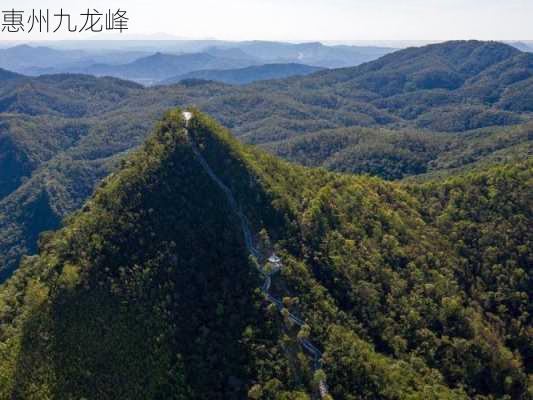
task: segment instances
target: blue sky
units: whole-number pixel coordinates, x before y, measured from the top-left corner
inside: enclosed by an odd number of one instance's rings
[[[2,0],[2,11],[13,7],[23,10],[46,8],[56,10],[62,7],[74,14],[81,12],[89,7],[102,11],[112,8],[126,9],[130,17],[130,34],[146,34],[165,33],[188,38],[213,38],[239,40],[247,39],[290,40],[437,40],[460,39],[505,40],[533,40],[533,0],[193,0],[189,1],[179,0],[105,0]],[[56,35],[16,36],[0,32],[0,39],[60,39],[82,37],[71,34]]]

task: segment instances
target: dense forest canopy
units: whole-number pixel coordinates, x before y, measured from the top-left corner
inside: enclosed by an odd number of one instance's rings
[[[532,56],[502,43],[468,41],[445,43],[398,51],[361,66],[320,72],[309,76],[262,82],[238,87],[219,83],[193,80],[174,85],[145,88],[134,83],[117,79],[68,74],[30,78],[2,71],[0,87],[0,282],[16,268],[20,255],[35,253],[38,235],[43,231],[57,228],[61,219],[81,206],[102,178],[117,168],[121,158],[144,141],[151,127],[169,107],[194,104],[215,117],[245,142],[254,143],[282,157],[310,166],[320,166],[337,171],[369,174],[392,180],[413,177],[421,179],[527,159],[531,153]]]
[[[340,399],[438,399],[528,399],[531,394],[531,330],[532,200],[533,165],[530,160],[485,167],[477,171],[420,183],[389,182],[375,177],[340,174],[293,165],[240,142],[211,119],[195,110],[187,136],[179,109],[166,114],[142,148],[124,158],[117,172],[106,178],[83,208],[68,218],[61,230],[41,236],[39,256],[25,258],[19,270],[0,289],[0,397],[37,399],[82,397],[147,399],[154,398],[202,399],[206,398],[309,399],[316,394],[316,377],[296,339],[300,335],[310,336],[324,352],[322,369],[332,397]],[[202,168],[191,147],[191,140],[233,195],[252,226],[257,244],[275,248],[286,266],[271,282],[289,310],[299,313],[309,326],[299,332],[261,298],[254,260],[248,257],[239,223],[222,192]]]
[[[398,51],[357,67],[320,71],[304,76],[234,86],[192,78],[177,84],[146,87],[116,78],[69,74],[28,77],[0,69],[0,399],[226,399],[303,400],[317,398],[323,381],[334,399],[424,399],[529,400],[533,395],[532,253],[533,245],[533,148],[533,56],[498,42],[455,41]],[[251,257],[242,231],[242,214],[251,226],[254,244],[268,254],[274,251],[283,259],[283,270],[272,276],[271,291],[285,307],[281,313],[265,299],[258,267],[264,260]],[[302,347],[302,338],[315,344],[323,356],[319,368]],[[202,158],[233,195],[236,206],[203,166]],[[187,124],[179,107],[188,106],[194,117]],[[301,329],[288,318],[290,314],[306,322]]]

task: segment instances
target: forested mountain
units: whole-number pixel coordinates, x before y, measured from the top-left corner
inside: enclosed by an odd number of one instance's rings
[[[255,290],[260,279],[249,265],[235,221],[222,195],[197,166],[175,115],[160,124],[156,133],[142,149],[130,158],[120,174],[107,180],[72,225],[57,236],[49,235],[51,258],[55,244],[81,228],[84,233],[77,238],[80,252],[69,256],[72,268],[65,275],[43,259],[24,266],[3,294],[19,286],[35,288],[34,307],[24,301],[16,305],[18,296],[2,296],[2,312],[0,394],[1,399],[13,396],[30,399],[63,398],[72,396],[139,399],[154,398],[221,398],[242,397],[250,380],[279,378],[283,382],[290,382],[279,338],[279,327],[261,317],[263,307]],[[86,237],[91,237],[92,244],[83,249]],[[26,339],[40,344],[25,346]],[[136,255],[130,252],[131,246],[137,247]],[[11,329],[18,326],[19,330],[13,336]],[[43,282],[28,281],[32,276]],[[87,262],[95,268],[84,269]]]
[[[187,81],[180,84],[146,88],[134,83],[117,79],[65,74],[2,81],[0,85],[0,183],[0,270],[11,270],[16,267],[20,255],[35,252],[39,232],[55,228],[64,216],[80,207],[102,177],[115,169],[121,157],[144,140],[150,127],[170,107],[194,104],[214,116],[244,142],[257,144],[283,157],[311,166],[323,166],[336,171],[366,173],[392,179],[448,175],[452,172],[527,159],[531,154],[532,71],[531,56],[499,42],[448,42],[447,43],[403,50],[359,67],[319,72],[308,76],[261,82],[239,86],[211,82]]]
[[[494,125],[506,125],[519,123],[525,117],[520,113],[533,111],[530,87],[532,80],[532,55],[521,52],[507,45],[489,42],[450,42],[441,44],[402,50],[358,67],[328,71],[301,78],[288,80],[282,84],[259,83],[246,88],[248,97],[253,90],[255,103],[271,111],[263,117],[260,131],[251,127],[258,125],[256,121],[238,128],[252,133],[251,141],[258,143],[286,138],[304,131],[316,131],[320,123],[320,128],[332,128],[351,125],[368,126],[386,125],[391,127],[406,126],[430,129],[437,131],[462,131]],[[253,114],[261,113],[258,107],[246,110]],[[275,98],[276,105],[267,104]]]
[[[110,111],[120,106],[122,99],[139,92],[141,85],[109,78],[101,79],[86,76],[58,75],[41,78],[37,81],[30,79],[18,79],[11,83],[3,85],[0,91],[0,145],[2,151],[0,155],[0,200],[18,187],[26,179],[43,164],[55,156],[72,148],[83,148],[87,158],[105,157],[127,149],[135,139],[134,132],[129,125],[119,126],[128,120],[126,116],[114,115],[112,123],[116,126],[113,133],[109,135],[110,126],[104,131],[97,130],[108,121],[106,117],[95,117],[105,111]],[[101,136],[101,142],[97,144],[84,142],[93,133]],[[120,129],[131,129],[130,133]]]
[[[519,126],[504,128],[487,128],[445,135],[439,133],[422,131],[374,129],[355,127],[320,131],[288,140],[267,144],[264,148],[282,157],[309,166],[321,166],[334,171],[374,175],[390,180],[415,176],[419,179],[437,174],[446,175],[463,170],[468,170],[496,163],[503,163],[527,160],[533,153],[533,124],[530,122]]]
[[[140,117],[134,119],[127,113],[117,111],[127,97],[141,94],[141,85],[109,78],[97,78],[82,76],[66,75],[42,78],[19,85],[2,85],[2,99],[0,103],[5,107],[0,115],[0,189],[0,262],[1,266],[0,280],[5,277],[4,268],[10,269],[15,268],[19,254],[34,251],[39,233],[56,227],[63,216],[77,209],[92,192],[96,183],[114,169],[122,153],[141,143],[146,138],[146,134],[158,114],[148,109],[128,109]]]
[[[468,399],[527,399],[531,392],[531,328],[530,297],[532,257],[531,161],[487,168],[483,171],[420,184],[387,182],[378,178],[337,174],[290,164],[237,141],[230,133],[196,110],[186,132],[180,110],[168,112],[142,147],[124,158],[118,171],[106,178],[83,208],[68,218],[61,230],[41,236],[39,255],[25,258],[16,274],[0,288],[0,398],[56,398],[203,399],[234,398],[306,400],[316,395],[317,381],[325,377],[331,397],[338,399]],[[256,261],[248,255],[237,209],[242,211],[251,226],[254,243],[267,252],[274,250],[282,257],[284,268],[272,281],[273,291],[283,299],[285,313],[280,313],[262,297]],[[313,377],[311,362],[298,344],[299,338],[310,337],[323,352],[322,367]],[[308,323],[300,332],[287,318],[287,309]],[[223,182],[237,204],[232,204],[216,180]],[[209,166],[215,178],[205,171],[201,159]]]
[[[315,67],[302,64],[291,63],[293,64],[268,64],[237,69],[219,70],[200,70],[167,79],[162,82],[164,84],[170,84],[177,83],[184,80],[197,79],[221,82],[229,84],[245,84],[257,81],[275,79],[280,79],[295,76],[309,75],[324,68]]]
[[[529,119],[533,108],[530,86],[532,81],[532,56],[501,43],[469,41],[465,42],[452,42],[398,51],[375,61],[357,67],[325,71],[303,77],[293,77],[285,80],[260,82],[238,88],[229,88],[219,84],[194,82],[157,90],[159,96],[177,91],[185,98],[218,118],[246,141],[259,144],[282,140],[319,130],[353,126],[419,129],[448,132],[461,132],[491,126],[504,126],[517,124]]]

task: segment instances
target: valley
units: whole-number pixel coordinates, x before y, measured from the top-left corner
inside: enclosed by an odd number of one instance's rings
[[[192,81],[174,85],[146,88],[134,83],[112,78],[98,78],[80,75],[53,75],[34,78],[16,76],[0,86],[0,145],[16,157],[0,160],[0,182],[4,182],[0,194],[0,268],[2,280],[15,268],[21,254],[35,252],[39,232],[56,228],[63,217],[81,206],[99,180],[115,169],[124,155],[143,142],[155,121],[170,107],[194,104],[231,129],[244,142],[258,145],[284,158],[310,166],[320,166],[340,172],[366,173],[389,179],[448,175],[453,172],[494,164],[527,159],[531,153],[531,130],[530,113],[533,109],[528,89],[532,79],[531,55],[500,43],[468,41],[447,43],[403,50],[359,67],[320,72],[307,76],[255,83],[236,87],[214,82]],[[37,209],[42,216],[37,223],[29,222]],[[485,64],[475,66],[475,60],[482,55]],[[386,85],[379,89],[372,89],[379,81]]]
[[[533,60],[530,53],[500,42],[452,41],[396,51],[354,67],[310,70],[301,75],[232,84],[194,78],[150,86],[122,79],[72,73],[32,76],[0,70],[0,399],[240,399],[269,400],[360,399],[527,400],[532,392],[531,267],[533,260],[532,204]],[[276,54],[278,61],[290,61],[295,49],[316,60],[333,51],[353,58],[353,48],[249,42],[210,50],[206,60],[227,60],[245,52],[254,59]],[[171,63],[192,55],[154,55],[173,77],[181,74]],[[245,80],[240,66],[224,71]]]
[[[38,394],[51,387],[64,393],[84,393],[100,386],[104,397],[156,395],[170,386],[194,397],[225,398],[230,390],[260,392],[267,396],[310,396],[313,392],[312,364],[298,355],[296,333],[283,334],[283,320],[292,314],[309,324],[310,340],[323,346],[322,365],[332,398],[355,392],[391,399],[404,392],[424,399],[428,393],[440,393],[440,398],[488,397],[496,392],[522,396],[527,386],[527,295],[530,277],[522,272],[530,262],[529,199],[530,163],[491,167],[483,172],[453,177],[441,182],[401,185],[370,177],[342,175],[292,165],[236,141],[230,133],[196,110],[185,131],[185,122],[179,109],[167,114],[147,143],[127,160],[120,171],[105,179],[91,200],[57,232],[42,237],[40,256],[25,259],[19,271],[3,287],[2,320],[12,327],[0,333],[7,362],[1,365],[8,389],[24,395],[28,382],[40,382]],[[267,252],[274,247],[284,263],[270,290],[285,291],[282,314],[260,299],[263,282],[248,250],[259,246]],[[166,366],[152,386],[144,388],[97,383],[111,371],[84,364],[81,352],[90,351],[99,359],[125,360],[104,365],[129,367],[112,373],[138,376],[142,383],[148,360]],[[103,311],[112,307],[122,314],[154,315],[134,331],[150,332],[132,354],[111,339],[93,341],[102,326],[112,325],[114,333],[128,330],[129,319],[117,321]],[[227,385],[224,371],[219,377],[209,375],[214,365],[205,365],[199,351],[218,344],[231,347],[213,352],[227,358],[222,367],[244,385]],[[204,333],[192,347],[181,339],[192,330]],[[502,280],[496,259],[507,266],[516,280]],[[164,377],[170,361],[180,377],[174,384]],[[249,230],[261,237],[260,245],[250,244]],[[87,316],[100,314],[105,319],[94,326]],[[142,365],[135,361],[140,351],[156,351],[153,356],[142,355]],[[20,340],[35,343],[18,355]],[[146,341],[159,331],[163,341]],[[510,240],[519,252],[507,252]],[[183,363],[164,355],[179,354]],[[201,168],[199,153],[209,169]],[[506,335],[495,330],[494,320]],[[403,380],[394,373],[401,367]],[[286,360],[286,351],[296,354]],[[54,367],[51,360],[63,360]],[[73,344],[82,340],[82,349]]]

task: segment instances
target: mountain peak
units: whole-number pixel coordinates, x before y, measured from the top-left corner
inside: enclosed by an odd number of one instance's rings
[[[519,317],[527,318],[527,296],[515,297],[515,291],[528,285],[525,277],[508,294],[496,287],[502,268],[492,269],[495,257],[504,259],[513,276],[523,276],[529,259],[519,254],[505,255],[500,245],[512,240],[516,248],[527,248],[529,165],[503,168],[425,185],[390,183],[364,176],[340,175],[290,164],[239,141],[212,119],[192,108],[185,117],[181,110],[169,110],[144,145],[126,158],[117,172],[105,179],[82,209],[69,217],[60,231],[41,236],[39,256],[25,258],[18,273],[0,289],[1,398],[50,397],[86,397],[149,399],[167,398],[204,399],[258,398],[307,399],[327,390],[337,399],[352,393],[370,398],[398,399],[407,393],[414,398],[466,399],[474,395],[502,393],[518,399],[527,389],[527,373],[521,354],[527,354],[527,345],[505,343],[506,327],[491,325],[496,316],[507,324]],[[469,289],[482,280],[480,300],[494,296],[496,304],[470,299]],[[470,273],[481,262],[488,276]],[[470,246],[472,231],[481,239]],[[476,366],[470,371],[463,362]],[[518,304],[515,310],[503,305]]]
[[[250,382],[258,379],[252,348],[259,345],[274,349],[281,365],[285,364],[276,343],[279,333],[268,329],[264,318],[259,318],[262,306],[254,290],[259,286],[259,276],[249,261],[237,218],[228,204],[223,193],[203,170],[188,141],[181,112],[176,110],[167,113],[145,145],[128,159],[122,170],[106,179],[81,211],[60,231],[43,239],[40,257],[31,260],[21,270],[44,271],[41,284],[50,287],[28,312],[41,317],[26,334],[31,336],[32,348],[23,349],[19,359],[23,360],[31,354],[33,361],[16,373],[20,382],[29,382],[38,374],[44,385],[60,386],[63,393],[90,398],[96,389],[106,398],[169,398],[170,387],[173,393],[196,393],[195,398],[245,397]],[[199,115],[191,123],[191,130],[213,145],[217,127],[205,125]],[[248,325],[261,332],[261,338],[242,340]],[[57,247],[64,239],[72,246],[65,254]],[[53,372],[53,382],[39,372],[45,367]],[[21,383],[13,390],[26,395],[27,383]],[[222,151],[228,163],[232,156],[221,146],[217,151]],[[46,345],[49,340],[59,345],[52,348]],[[55,319],[56,313],[64,315],[60,322]]]

